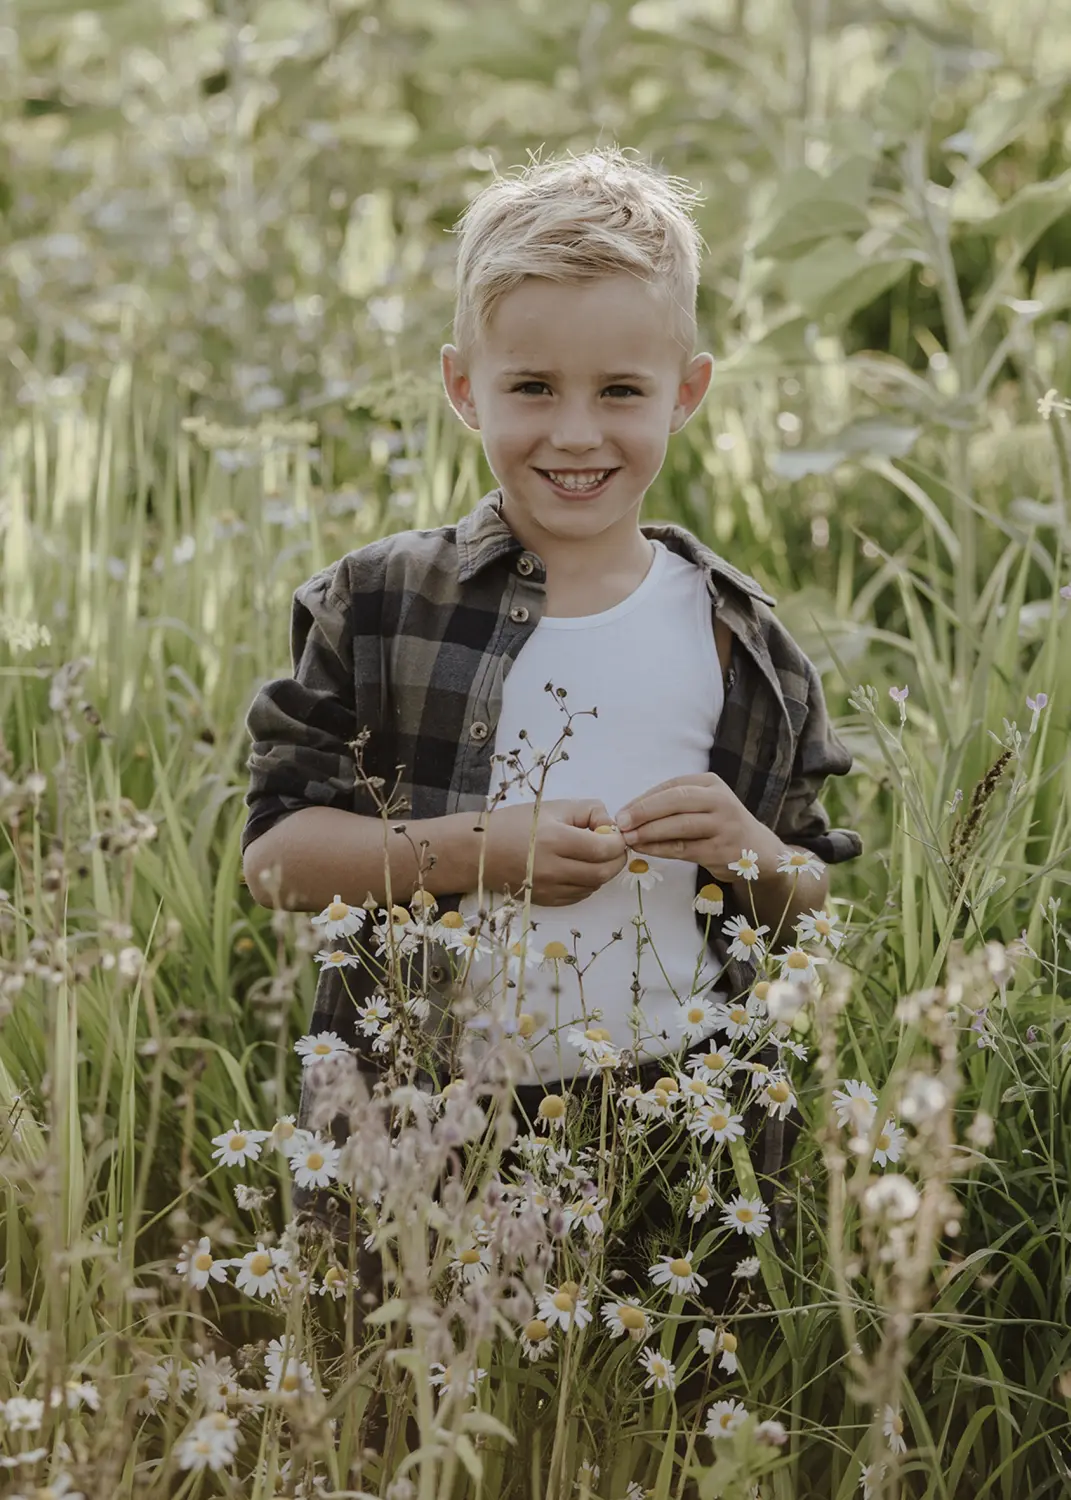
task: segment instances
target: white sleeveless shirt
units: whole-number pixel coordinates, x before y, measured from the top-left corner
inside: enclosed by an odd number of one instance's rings
[[[712,629],[711,602],[701,569],[652,538],[654,556],[645,578],[629,596],[601,614],[542,618],[505,675],[494,753],[502,757],[519,748],[526,779],[500,761],[493,762],[488,805],[506,777],[515,781],[497,805],[533,804],[543,768],[534,765],[537,751],[551,752],[567,722],[561,703],[573,714],[573,734],[561,744],[568,757],[547,770],[543,799],[598,797],[612,818],[622,806],[669,778],[705,772],[725,697]],[[697,866],[679,859],[649,858],[649,865],[663,879],[637,894],[623,872],[584,900],[561,908],[532,904],[523,1008],[540,1022],[530,1044],[534,1070],[527,1081],[554,1083],[584,1072],[583,1058],[567,1038],[571,1024],[604,1026],[616,1047],[640,1048],[640,1061],[680,1050],[684,1037],[680,1022],[688,996],[698,992],[716,1001],[726,996],[708,989],[718,971],[704,946],[694,907]],[[487,956],[474,960],[463,994],[486,999],[490,979],[498,997],[503,991],[502,959]],[[572,964],[559,963],[560,995],[554,995],[554,963],[531,964],[555,938],[578,957],[583,981]],[[648,937],[639,956],[639,1030],[632,1025],[640,896]],[[474,891],[461,899],[460,913],[474,922],[479,906]],[[511,944],[523,937],[523,908],[519,908],[508,933]],[[568,690],[564,701],[544,690],[547,683]],[[516,990],[510,989],[507,1014],[515,1012]],[[490,907],[496,909],[503,895],[491,892]]]

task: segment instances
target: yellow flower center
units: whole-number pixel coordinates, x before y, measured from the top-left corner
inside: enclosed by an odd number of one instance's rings
[[[799,949],[794,949],[789,955],[785,966],[791,969],[804,969],[810,966],[810,957],[803,951]]]
[[[324,1042],[319,1042],[314,1046],[313,1051],[316,1055],[324,1056],[329,1055],[332,1050],[331,1044]]]
[[[728,1353],[735,1353],[738,1347],[738,1341],[735,1335],[727,1332],[723,1332],[721,1341],[722,1349]]]
[[[324,1278],[325,1284],[330,1286],[335,1284],[343,1279],[344,1274],[340,1268],[336,1266],[332,1266],[327,1269]]]
[[[569,957],[569,951],[563,943],[557,940],[547,943],[544,949],[544,957],[553,960],[561,960]]]
[[[735,1024],[741,1026],[746,1025],[748,1017],[746,1009],[739,1007],[734,1007],[729,1013],[731,1021]]]
[[[549,1335],[549,1325],[543,1320],[535,1317],[525,1325],[524,1332],[525,1337],[532,1343],[540,1342]]]
[[[455,930],[463,928],[466,924],[464,918],[460,912],[455,910],[451,910],[444,913],[439,920],[442,927],[449,929]]]
[[[271,1267],[271,1258],[267,1253],[259,1252],[252,1257],[249,1263],[249,1268],[252,1275],[256,1277],[262,1277],[266,1275]]]
[[[740,1222],[745,1223],[751,1222],[755,1216],[752,1210],[747,1207],[740,1207],[737,1212],[737,1216]]]
[[[645,1326],[646,1318],[642,1309],[633,1305],[625,1304],[617,1307],[617,1315],[620,1322],[626,1329],[639,1329]]]
[[[633,1099],[642,1097],[643,1091],[639,1085],[630,1085],[622,1090],[622,1096]]]
[[[686,1277],[692,1275],[692,1267],[689,1259],[685,1258],[676,1258],[670,1262],[669,1267],[672,1274],[676,1277]]]
[[[903,1433],[904,1424],[902,1418],[898,1413],[894,1418],[891,1424],[894,1432],[898,1435]]]
[[[695,1200],[699,1203],[704,1203],[708,1201],[711,1196],[710,1190],[706,1185],[701,1185],[696,1190],[694,1196]]]
[[[670,1094],[675,1093],[679,1090],[675,1079],[667,1075],[656,1080],[654,1088]]]
[[[202,1252],[196,1256],[194,1262],[195,1268],[199,1271],[209,1271],[213,1263],[213,1257],[208,1252]]]
[[[311,1151],[306,1158],[306,1166],[308,1170],[315,1172],[320,1171],[324,1165],[324,1158],[322,1154],[316,1151]]]
[[[729,1119],[722,1113],[712,1113],[708,1115],[708,1122],[711,1128],[715,1131],[720,1131],[726,1128]]]
[[[579,1284],[571,1280],[567,1280],[561,1283],[560,1289],[575,1298],[579,1291]]]
[[[670,1096],[665,1090],[656,1087],[653,1091],[654,1101],[658,1106],[663,1107],[668,1104]]]
[[[539,1105],[537,1113],[540,1117],[550,1120],[557,1120],[563,1118],[566,1110],[566,1104],[564,1099],[561,1095],[553,1094],[544,1096]]]
[[[766,1000],[770,985],[770,982],[766,980],[759,980],[753,987],[752,993],[758,998],[762,1000]]]
[[[890,1136],[884,1132],[879,1135],[877,1141],[877,1145],[876,1149],[883,1151],[888,1150],[891,1140]]]
[[[727,1430],[733,1418],[733,1412],[723,1412],[718,1419],[719,1423],[723,1430]]]
[[[688,1021],[693,1024],[699,1023],[703,1020],[705,1013],[704,1007],[699,1006],[693,1006],[688,1009],[687,1016]]]
[[[687,1091],[705,1098],[709,1092],[709,1085],[701,1079],[693,1079],[686,1085]]]
[[[407,925],[410,919],[410,914],[405,907],[395,904],[391,910],[391,920],[393,925]]]
[[[649,865],[647,861],[641,858],[635,858],[629,861],[628,869],[631,874],[641,875],[649,871]]]
[[[774,1101],[778,1103],[786,1102],[790,1098],[791,1091],[786,1082],[779,1081],[769,1086],[768,1091],[769,1097]]]
[[[230,1151],[236,1153],[244,1150],[247,1143],[247,1139],[244,1134],[232,1134],[228,1142],[228,1147]]]
[[[719,1052],[707,1053],[704,1059],[704,1064],[710,1071],[722,1071],[727,1065],[728,1060],[725,1055]]]
[[[349,907],[345,902],[333,902],[329,905],[327,915],[329,920],[333,922],[344,920],[349,912]]]
[[[723,890],[718,884],[707,884],[700,889],[699,896],[700,898],[713,903],[723,900],[724,894]]]
[[[289,1139],[295,1132],[295,1128],[294,1124],[288,1121],[278,1121],[274,1130],[277,1139],[284,1140]]]
[[[575,1308],[575,1301],[572,1295],[563,1289],[560,1289],[554,1296],[552,1300],[553,1304],[558,1310],[566,1312],[573,1312]]]
[[[525,1039],[530,1038],[534,1032],[536,1025],[534,1016],[529,1013],[522,1013],[518,1018],[517,1026],[518,1034]]]
[[[474,1248],[470,1248],[461,1252],[459,1256],[459,1261],[464,1265],[469,1265],[474,1264],[480,1261],[481,1255],[479,1250]]]
[[[739,941],[748,946],[754,945],[758,941],[757,934],[754,929],[745,926],[741,928],[737,935]]]
[[[611,1033],[605,1028],[596,1026],[587,1028],[584,1034],[586,1039],[592,1041],[609,1041]]]
[[[292,1373],[288,1373],[281,1379],[281,1389],[290,1392],[296,1391],[300,1385],[300,1377]]]

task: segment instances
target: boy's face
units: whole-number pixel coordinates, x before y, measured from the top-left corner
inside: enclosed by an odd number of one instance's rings
[[[710,354],[699,354],[689,363],[671,333],[670,305],[664,291],[625,273],[571,286],[533,277],[501,299],[467,369],[451,344],[442,348],[442,378],[452,405],[467,426],[480,431],[487,461],[505,496],[504,512],[518,538],[534,551],[555,554],[555,543],[591,543],[601,556],[620,547],[624,557],[635,539],[643,496],[663,466],[669,435],[683,427],[705,395],[714,366]],[[613,471],[592,496],[563,491],[548,476],[573,472],[574,483],[608,471]]]

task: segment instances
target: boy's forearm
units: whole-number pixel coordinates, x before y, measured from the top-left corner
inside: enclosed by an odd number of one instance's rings
[[[477,885],[481,837],[475,830],[479,815],[467,812],[423,820],[383,819],[326,807],[308,807],[288,815],[248,847],[243,863],[249,890],[260,905],[297,911],[322,911],[338,894],[349,906],[362,907],[370,893],[377,906],[387,905],[384,837],[389,857],[392,901],[406,904],[418,888],[418,864],[424,863],[423,888],[431,895],[467,893]],[[393,832],[404,821],[406,833]],[[423,839],[430,844],[426,851],[420,848]],[[427,868],[434,854],[436,863]]]

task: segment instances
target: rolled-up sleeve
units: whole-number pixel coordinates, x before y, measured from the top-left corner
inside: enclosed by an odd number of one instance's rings
[[[827,864],[836,864],[859,856],[863,851],[863,841],[858,832],[849,828],[831,828],[828,814],[818,799],[828,777],[845,775],[852,769],[853,757],[833,729],[829,719],[820,678],[813,664],[807,659],[808,711],[797,741],[791,779],[774,831],[783,842],[805,848]]]
[[[339,593],[338,563],[315,575],[295,591],[292,602],[291,637],[292,675],[267,682],[258,690],[245,720],[253,744],[246,764],[250,779],[245,801],[249,814],[241,838],[242,856],[250,844],[288,814],[308,806],[325,806],[354,811],[355,759],[352,744],[359,730],[353,663],[351,611],[347,599]]]

